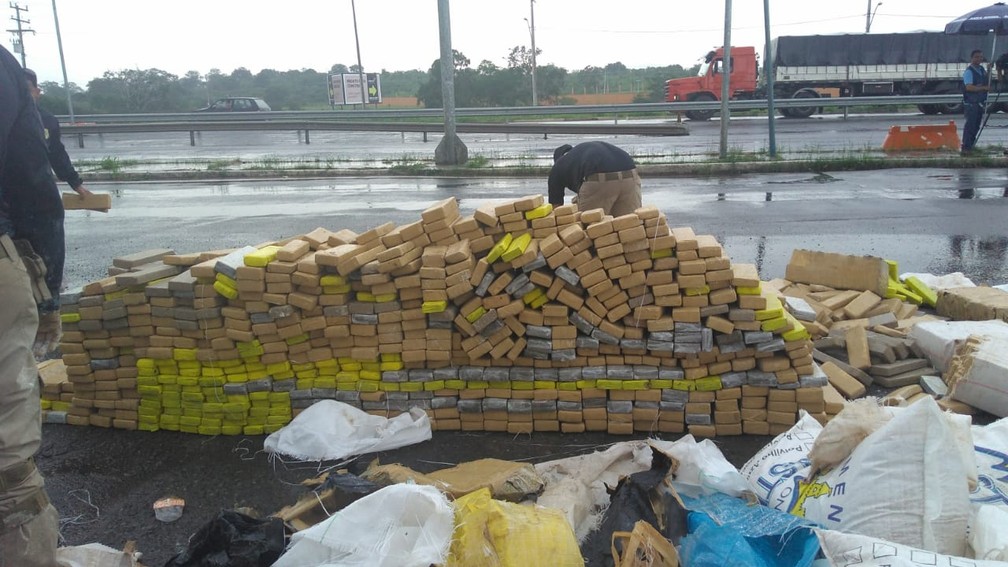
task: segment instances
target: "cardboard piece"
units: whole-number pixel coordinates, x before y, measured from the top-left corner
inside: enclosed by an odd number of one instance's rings
[[[496,459],[480,459],[430,473],[425,475],[399,464],[379,465],[376,460],[363,474],[363,478],[381,485],[411,481],[416,483],[434,486],[455,498],[460,497],[483,488],[488,488],[495,499],[518,502],[530,495],[540,493],[545,487],[544,482],[530,463],[519,463]]]

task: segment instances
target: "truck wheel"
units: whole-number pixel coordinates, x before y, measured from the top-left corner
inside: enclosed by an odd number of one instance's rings
[[[961,114],[963,111],[963,104],[958,102],[956,103],[946,103],[933,105],[937,110],[937,112],[945,114]],[[945,86],[934,89],[933,94],[957,94],[959,90],[955,87]]]
[[[712,110],[692,110],[684,112],[688,119],[698,121],[707,121],[717,112]],[[717,101],[716,97],[709,93],[701,92],[693,96],[690,100],[692,102],[700,102]]]
[[[962,114],[964,110],[962,103],[948,103],[939,105],[940,111],[944,114]]]
[[[814,106],[810,106],[806,107],[792,107],[788,109],[789,113],[784,116],[791,118],[808,118],[816,112],[818,107]],[[801,90],[794,94],[792,98],[799,99],[804,99],[819,98],[818,94],[813,91],[805,89],[806,90]]]
[[[938,115],[941,111],[938,105],[930,104],[922,104],[918,106],[919,111],[925,115]]]

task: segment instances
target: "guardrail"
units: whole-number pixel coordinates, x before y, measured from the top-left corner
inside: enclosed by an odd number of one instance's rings
[[[297,120],[309,121],[356,121],[376,119],[417,119],[424,118],[439,119],[444,115],[441,108],[397,109],[370,109],[348,110],[247,112],[215,113],[206,112],[139,114],[110,114],[76,115],[77,123],[101,123],[208,122]],[[720,110],[720,101],[702,102],[642,103],[607,105],[576,105],[474,108],[458,108],[455,115],[460,118],[473,117],[567,116],[591,114],[600,116],[684,112],[688,110]],[[942,95],[847,97],[812,99],[775,99],[775,107],[780,108],[806,107],[811,105],[847,108],[851,107],[955,103],[962,101],[961,94]],[[731,100],[728,105],[732,111],[741,110],[767,109],[767,100]],[[67,117],[62,115],[61,122],[65,122]],[[1003,96],[1008,102],[1008,92]]]
[[[62,126],[64,134],[76,134],[79,147],[84,148],[83,134],[172,132],[189,132],[191,146],[196,146],[196,131],[277,131],[282,130],[303,132],[306,145],[311,143],[310,132],[314,130],[333,131],[409,132],[422,133],[424,142],[428,141],[428,133],[444,133],[444,123],[392,122],[362,122],[291,120],[268,120],[270,121],[174,122],[78,124]],[[582,134],[684,136],[690,134],[685,124],[672,122],[641,124],[600,122],[596,123],[525,123],[460,123],[455,126],[459,133],[543,134],[545,140],[551,134]]]
[[[216,113],[199,112],[185,113],[81,115],[76,123],[62,126],[63,133],[77,136],[78,146],[84,148],[84,134],[167,132],[189,132],[191,146],[196,146],[196,131],[264,131],[293,130],[304,133],[304,142],[309,145],[311,130],[347,131],[421,132],[427,142],[427,133],[443,133],[442,109],[370,109],[333,111],[291,111]],[[621,118],[635,114],[682,113],[692,110],[720,111],[721,103],[717,101],[693,102],[491,108],[462,108],[455,110],[458,118],[494,117],[508,120],[503,122],[458,122],[456,128],[459,133],[496,133],[541,134],[546,138],[551,134],[595,134],[677,136],[688,135],[688,129],[683,123],[667,122],[656,124],[620,123]],[[868,106],[935,104],[961,102],[961,95],[939,95],[785,99],[775,100],[776,108],[824,106],[845,108]],[[612,122],[579,123],[547,122],[511,122],[516,117],[573,116],[612,117]],[[729,102],[730,111],[766,110],[767,100],[736,100]]]

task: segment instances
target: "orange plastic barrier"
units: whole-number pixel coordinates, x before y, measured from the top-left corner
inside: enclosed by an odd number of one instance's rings
[[[892,126],[882,146],[883,151],[904,151],[944,149],[956,150],[960,149],[960,139],[954,121],[949,121],[948,125]]]

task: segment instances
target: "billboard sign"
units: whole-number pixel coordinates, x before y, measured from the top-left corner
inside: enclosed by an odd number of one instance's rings
[[[361,84],[361,75],[356,73],[344,73],[342,74],[330,74],[328,83],[329,101],[332,106],[354,104],[361,104],[366,90],[367,102],[371,104],[377,104],[382,102],[380,74],[376,73],[368,73],[364,75],[365,81],[364,85]]]

